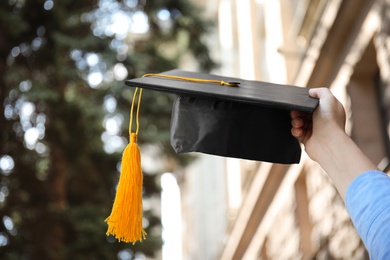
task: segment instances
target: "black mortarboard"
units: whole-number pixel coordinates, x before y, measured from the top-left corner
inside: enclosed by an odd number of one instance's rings
[[[173,70],[159,74],[147,74],[140,78],[126,81],[126,85],[136,87],[131,105],[129,131],[130,140],[123,153],[120,177],[111,214],[106,220],[108,226],[107,235],[113,235],[120,241],[131,242],[142,241],[146,235],[142,223],[142,188],[143,178],[139,148],[137,144],[138,126],[138,117],[143,88],[174,93],[178,95],[174,102],[171,120],[171,144],[177,153],[198,152],[223,156],[287,164],[299,162],[301,153],[300,145],[290,132],[291,128],[289,110],[313,111],[318,104],[318,100],[310,97],[308,93],[308,89],[290,86],[198,73]],[[134,103],[138,103],[135,114],[136,132],[132,131]]]
[[[290,110],[296,110],[312,112],[318,104],[318,100],[310,97],[306,88],[268,83],[214,75],[177,70],[173,70],[159,74],[148,74],[141,78],[127,80],[125,84],[129,86],[168,92],[178,94],[174,102],[171,120],[171,145],[177,153],[198,152],[222,156],[287,164],[299,162],[301,153],[299,142],[291,135]]]

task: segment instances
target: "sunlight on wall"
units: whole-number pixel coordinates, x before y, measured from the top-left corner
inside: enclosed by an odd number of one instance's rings
[[[240,74],[242,78],[249,79],[255,79],[254,54],[253,41],[252,22],[251,1],[247,0],[236,0],[237,22],[238,32],[239,52]],[[242,19],[243,16],[246,19]]]
[[[266,46],[265,57],[267,61],[267,65],[269,73],[269,77],[270,81],[276,83],[285,84],[287,79],[286,76],[286,68],[284,58],[278,51],[279,47],[284,45],[283,41],[282,30],[280,5],[279,1],[263,1],[265,10],[264,8],[266,31]]]
[[[173,259],[178,260],[182,259],[182,244],[181,207],[180,192],[178,184],[176,179],[173,174],[169,173],[162,174],[161,181],[162,192],[161,195],[161,217],[163,230],[162,235],[163,240],[162,259]]]
[[[231,5],[232,4],[227,1],[221,1],[219,8],[219,13],[222,15],[219,15],[219,24],[218,22],[219,28],[219,39],[221,47],[225,50],[229,50],[230,51],[233,46],[233,32],[232,23],[233,25],[232,16],[232,9]]]
[[[240,164],[240,160],[232,158],[227,158],[227,169],[226,167],[227,175],[227,179],[229,206],[232,209],[236,209],[236,210],[240,208],[242,198],[241,189],[241,181]]]

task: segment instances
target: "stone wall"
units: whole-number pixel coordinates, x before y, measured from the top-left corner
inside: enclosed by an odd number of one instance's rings
[[[302,250],[301,239],[296,212],[296,201],[294,187],[290,187],[289,190],[283,191],[289,193],[288,200],[285,201],[283,207],[278,213],[268,234],[265,245],[265,249],[267,257],[262,257],[269,259],[339,259],[357,260],[369,259],[366,251],[353,225],[345,208],[344,203],[327,176],[316,164],[307,169],[306,179],[308,202],[308,208],[310,223],[305,223],[311,227],[311,245],[304,246],[311,248],[311,252],[305,254]]]

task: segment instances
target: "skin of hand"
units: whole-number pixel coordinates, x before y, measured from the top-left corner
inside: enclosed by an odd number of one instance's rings
[[[291,123],[292,127],[291,134],[304,144],[306,152],[312,160],[318,162],[332,180],[343,199],[350,183],[360,174],[368,170],[375,170],[378,168],[364,154],[345,132],[345,111],[342,105],[327,88],[316,88],[308,90],[310,96],[319,99],[319,104],[313,113],[297,111],[291,111]]]

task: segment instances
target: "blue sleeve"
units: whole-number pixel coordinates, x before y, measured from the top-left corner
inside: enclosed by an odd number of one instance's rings
[[[369,254],[371,259],[390,259],[390,178],[383,172],[372,170],[363,173],[353,180],[354,181],[350,184],[346,193],[346,207],[357,230]]]

